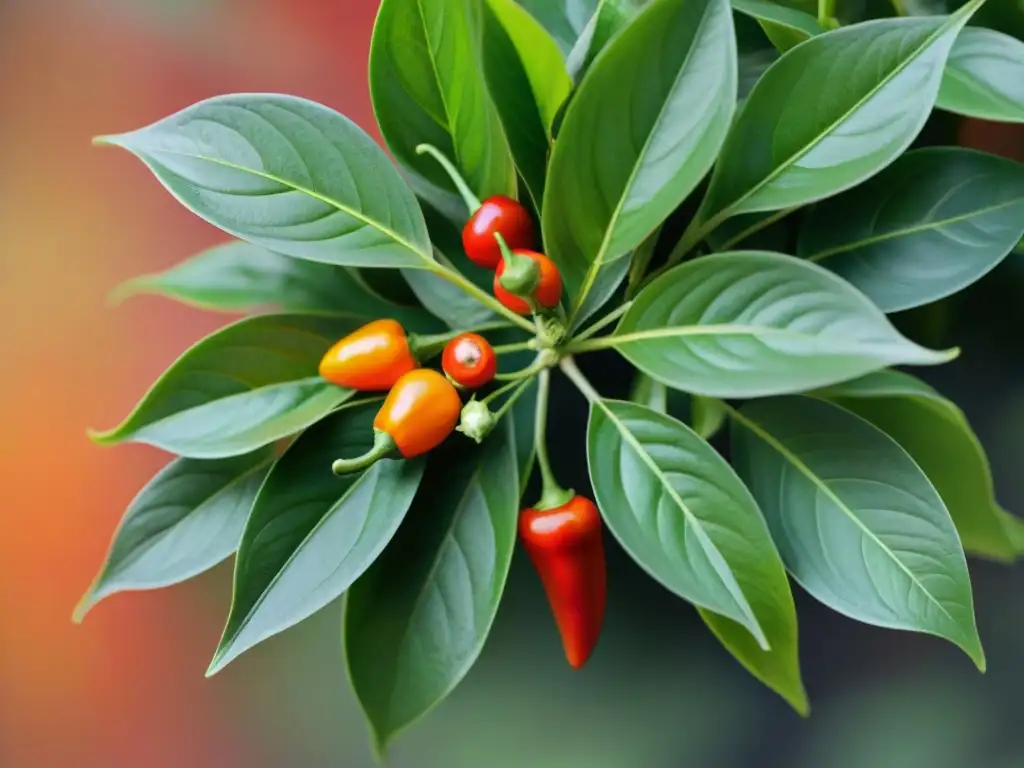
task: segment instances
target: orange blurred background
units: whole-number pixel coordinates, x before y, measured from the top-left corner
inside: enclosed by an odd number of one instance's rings
[[[203,675],[222,628],[230,595],[230,564],[174,589],[118,595],[98,605],[79,628],[70,623],[71,610],[97,570],[116,524],[129,501],[167,457],[145,446],[99,449],[86,439],[86,428],[115,425],[162,370],[188,345],[226,320],[149,297],[107,307],[106,294],[125,278],[164,267],[226,238],[179,206],[128,153],[91,148],[90,136],[138,128],[209,95],[250,91],[295,93],[335,107],[374,134],[365,67],[376,0],[0,0],[0,304],[7,314],[0,330],[0,759],[3,768],[119,768],[371,765],[367,740],[337,653],[337,610],[331,609],[254,649],[210,681]],[[1024,687],[1024,622],[1008,606],[1024,585],[1019,571],[974,563],[979,617],[993,672],[982,679],[956,651],[930,639],[855,625],[800,597],[803,654],[815,716],[802,722],[717,648],[689,610],[618,557],[603,648],[582,675],[566,670],[536,581],[518,556],[507,598],[480,663],[451,699],[399,741],[394,764],[416,768],[667,768],[741,765],[958,767],[981,750],[993,758],[984,766],[1024,766],[1024,742],[1014,722],[1014,692]],[[1024,481],[1017,469],[1024,409],[1018,369],[1013,387],[996,387],[997,371],[978,427],[988,444],[1006,451],[993,461],[1007,507],[1024,511]],[[946,382],[969,392],[967,372],[982,361],[968,349]]]

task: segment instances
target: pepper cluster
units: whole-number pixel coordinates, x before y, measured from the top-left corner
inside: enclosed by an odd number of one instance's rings
[[[500,195],[477,201],[450,162],[435,148],[423,144],[419,151],[430,153],[445,167],[465,199],[470,215],[461,234],[466,257],[480,266],[494,270],[493,294],[505,307],[521,315],[534,315],[542,343],[536,363],[525,370],[502,376],[497,373],[497,352],[483,336],[465,332],[435,336],[409,335],[395,319],[375,320],[338,341],[324,356],[319,367],[320,376],[334,384],[361,391],[388,391],[382,406],[375,418],[373,447],[359,457],[336,460],[331,467],[337,475],[361,470],[394,453],[410,459],[438,447],[455,429],[480,442],[534,377],[539,381],[536,455],[542,478],[542,492],[537,504],[520,512],[519,535],[545,589],[569,664],[577,669],[587,661],[598,640],[605,612],[606,574],[600,513],[592,501],[558,485],[548,459],[545,434],[550,363],[558,357],[550,348],[560,341],[563,327],[561,310],[562,278],[554,262],[534,249],[534,225],[529,212],[517,201]],[[498,377],[510,382],[477,401],[475,393],[464,406],[459,391],[483,389]],[[500,411],[492,412],[488,403],[514,389]],[[423,366],[440,352],[442,373]]]

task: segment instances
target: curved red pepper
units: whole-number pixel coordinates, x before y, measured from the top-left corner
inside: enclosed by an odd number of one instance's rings
[[[584,497],[577,495],[562,505],[547,510],[525,509],[519,517],[519,535],[540,577],[560,633],[567,662],[574,668],[581,668],[588,659],[598,640],[604,618],[606,598],[606,569],[602,538],[602,524],[596,504]]]

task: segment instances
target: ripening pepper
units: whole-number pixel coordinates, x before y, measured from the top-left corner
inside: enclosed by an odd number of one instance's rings
[[[502,254],[494,235],[501,234],[511,249],[528,249],[534,246],[534,226],[529,212],[518,202],[510,198],[499,195],[484,199],[465,224],[462,234],[463,247],[469,259],[480,266],[490,269],[497,268],[502,259]]]
[[[379,319],[366,324],[334,344],[321,360],[319,370],[321,377],[337,385],[362,391],[387,391],[403,375],[416,368],[424,361],[439,353],[450,338],[450,334],[425,335],[407,334],[400,323],[392,319]]]
[[[523,256],[537,265],[538,269],[532,289],[522,285],[509,285],[508,279],[503,280],[507,273],[509,260],[505,259],[500,262],[496,270],[493,285],[494,295],[507,308],[519,314],[528,315],[532,311],[530,303],[521,296],[530,295],[542,309],[551,309],[558,305],[562,295],[563,285],[561,274],[554,262],[544,254],[527,250],[520,249],[511,251],[514,257],[518,257],[516,264],[523,264]]]
[[[492,346],[481,336],[471,333],[464,333],[454,338],[445,346],[442,356],[442,367],[448,377],[458,385],[467,389],[479,389],[492,381],[497,371],[497,357]]]
[[[588,659],[598,640],[604,618],[606,598],[606,569],[602,538],[601,518],[596,505],[586,497],[574,495],[566,502],[553,508],[541,510],[532,508],[522,511],[519,520],[519,535],[532,562],[540,577],[560,633],[567,662],[574,668],[580,668]]]
[[[331,467],[337,475],[360,470],[396,451],[404,458],[412,458],[428,452],[443,442],[454,429],[459,420],[462,404],[456,389],[445,376],[431,369],[416,369],[401,376],[391,389],[374,420],[374,442],[370,450],[360,457],[336,460]]]

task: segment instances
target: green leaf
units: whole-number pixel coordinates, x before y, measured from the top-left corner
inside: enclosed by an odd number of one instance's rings
[[[211,459],[243,454],[304,429],[348,399],[354,393],[326,382],[317,375],[320,360],[334,342],[360,325],[362,321],[349,318],[283,314],[248,317],[224,328],[192,346],[160,377],[122,424],[106,432],[91,434],[99,444],[114,444],[126,441],[148,444],[182,456]]]
[[[579,84],[596,57],[617,33],[618,33],[629,23],[632,9],[622,0],[598,0],[597,8],[575,43],[566,60],[566,66],[573,83]]]
[[[693,429],[703,440],[708,440],[718,432],[724,423],[727,415],[726,405],[719,399],[696,395],[691,398],[691,420]]]
[[[982,0],[973,0],[954,16],[887,19],[871,21],[817,35],[785,54],[767,70],[752,90],[722,149],[722,162],[718,163],[692,229],[700,237],[730,216],[740,213],[786,209],[831,196],[872,176],[898,157],[920,132],[934,104],[945,60],[957,34]]]
[[[981,119],[1019,123],[1024,121],[1024,42],[997,31],[973,26],[964,28],[954,44],[946,66],[937,100],[937,106],[949,111]]]
[[[530,13],[553,37],[564,55],[568,56],[577,41],[596,11],[599,0],[519,0],[519,4],[527,9]]]
[[[609,298],[626,272],[626,257],[684,200],[713,164],[734,110],[736,87],[736,57],[731,14],[726,0],[655,0],[600,54],[570,105],[551,159],[542,220],[546,253],[559,265],[573,306],[574,321],[579,324]]]
[[[431,457],[431,466],[406,521],[385,553],[350,590],[346,603],[343,633],[347,666],[351,682],[368,719],[378,752],[395,736],[443,700],[465,676],[482,649],[500,602],[515,542],[519,489],[511,431],[505,421],[479,446],[466,439],[452,439]]]
[[[919,306],[955,293],[983,277],[1009,253],[1024,234],[1024,164],[963,148],[929,148],[909,152],[868,182],[844,194],[818,204],[806,218],[800,236],[798,254],[829,268],[864,292],[883,311],[892,312]]]
[[[772,43],[779,51],[784,53],[796,45],[824,31],[813,15],[766,0],[731,0],[732,7],[737,11],[757,20]]]
[[[437,274],[423,270],[409,269],[401,273],[416,296],[426,309],[454,329],[472,328],[501,321],[500,317],[488,307],[453,283]],[[460,233],[450,221],[428,206],[424,211],[435,250],[435,257],[439,264],[456,270],[490,294],[493,290],[494,272],[480,267],[469,260],[464,251]]]
[[[368,288],[355,270],[285,256],[245,242],[230,242],[210,248],[162,272],[139,276],[122,283],[112,295],[117,302],[130,296],[150,294],[163,296],[202,309],[230,312],[251,312],[269,309],[281,312],[302,313],[337,313],[369,320],[384,317],[397,319],[410,330],[426,332],[438,329],[436,323],[421,309],[397,306],[383,299]]]
[[[835,610],[857,620],[882,627],[925,632],[944,638],[961,647],[983,671],[986,662],[975,624],[971,588],[966,562],[955,528],[941,498],[914,460],[892,439],[866,421],[837,406],[812,398],[786,397],[752,403],[734,413],[733,456],[736,468],[758,501],[789,571],[811,595]]]
[[[668,414],[668,394],[665,385],[641,373],[637,373],[630,391],[630,401],[661,414]]]
[[[937,364],[951,359],[957,353],[927,350],[904,338],[866,297],[824,269],[792,257],[765,252],[736,252],[706,256],[676,267],[654,281],[638,295],[613,335],[597,341],[602,346],[612,346],[648,375],[672,387],[700,395],[722,398],[754,397],[800,391],[850,379],[892,364]]]
[[[138,131],[96,139],[100,142],[120,146],[138,156],[177,199],[196,214],[234,236],[285,255],[332,264],[361,267],[424,267],[432,265],[430,245],[422,215],[410,189],[375,142],[348,118],[314,102],[290,96],[261,94],[235,94],[207,99]]]
[[[724,627],[727,619],[745,628],[743,641],[724,631],[736,643],[725,643],[762,679],[802,711],[807,709],[797,659],[797,618],[784,569],[756,503],[728,463],[683,423],[638,404],[598,399],[591,404],[588,444],[590,474],[597,502],[610,530],[638,564],[662,585],[678,595],[725,618],[707,616],[712,627]]]
[[[823,391],[822,395],[869,421],[899,443],[927,476],[945,502],[966,552],[1006,562],[1013,560],[1015,552],[1004,524],[1003,513],[996,501],[990,467],[983,448],[962,411],[954,404],[917,379],[902,372],[884,371]]]
[[[337,598],[369,567],[392,538],[413,501],[425,464],[424,460],[383,459],[360,474],[338,477],[330,471],[335,457],[359,455],[371,446],[373,439],[373,419],[381,404],[378,399],[348,405],[304,432],[275,463],[259,493],[241,540],[235,566],[233,600],[225,630],[206,676],[212,675],[257,643],[300,622]]]
[[[154,476],[132,501],[120,522],[101,570],[88,591],[75,609],[74,620],[79,623],[91,608],[102,599],[117,592],[158,588],[182,582],[216,565],[235,551],[254,500],[273,458],[273,449],[266,448],[245,455],[212,461],[175,459]]]
[[[558,46],[544,28],[528,13],[512,0],[486,0],[483,55],[484,69],[492,97],[500,115],[516,166],[523,179],[537,210],[541,210],[552,126],[557,112],[571,91],[572,84]]]
[[[471,188],[480,198],[501,194],[515,197],[517,185],[515,170],[499,117],[486,85],[481,54],[482,24],[481,0],[382,0],[374,27],[369,60],[370,90],[377,122],[391,152],[406,171],[416,192],[448,217],[465,216],[465,207],[449,176],[432,157],[417,154],[416,147],[424,142],[435,146],[455,163]]]

